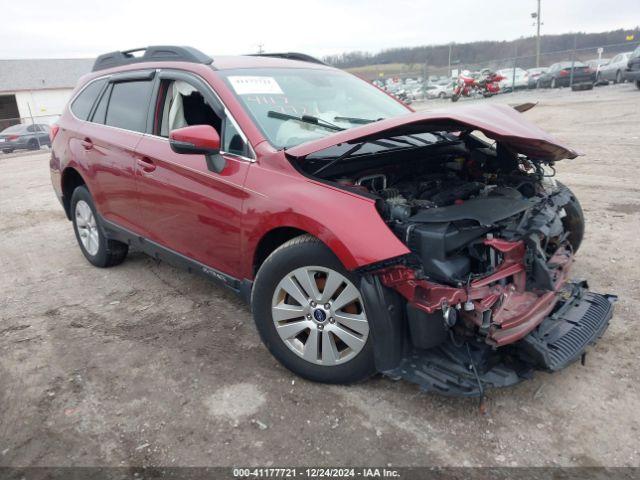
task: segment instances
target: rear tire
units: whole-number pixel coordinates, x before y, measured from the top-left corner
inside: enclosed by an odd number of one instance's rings
[[[309,235],[302,235],[287,242],[274,251],[261,266],[255,279],[252,296],[252,309],[255,322],[262,341],[274,357],[283,365],[297,375],[316,382],[344,384],[362,381],[375,373],[372,341],[359,287],[359,277],[346,270],[331,250],[316,238]],[[358,298],[342,305],[346,298],[354,295]]]
[[[74,230],[80,248],[86,259],[96,267],[104,268],[114,266],[123,262],[128,252],[128,244],[108,239],[105,235],[91,195],[85,186],[79,186],[73,192],[71,200],[71,211]]]
[[[636,80],[635,83],[635,84],[638,90],[639,88],[640,90],[640,80]]]
[[[3,153],[8,154],[13,153],[14,150],[12,149],[3,149],[2,151]]]

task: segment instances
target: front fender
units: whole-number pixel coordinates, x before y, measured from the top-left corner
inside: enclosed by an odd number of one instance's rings
[[[292,175],[282,172],[253,165],[249,172],[246,184],[249,195],[244,205],[244,274],[246,278],[253,278],[253,258],[259,241],[271,230],[282,227],[292,227],[306,232],[317,237],[330,248],[349,271],[367,265],[410,253],[408,249],[391,231],[380,216],[373,200],[296,174]]]

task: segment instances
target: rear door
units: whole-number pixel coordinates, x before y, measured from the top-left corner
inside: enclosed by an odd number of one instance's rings
[[[153,104],[154,112],[150,115],[151,131],[141,141],[136,150],[136,173],[141,219],[145,226],[145,236],[160,245],[199,262],[220,272],[237,277],[240,270],[240,236],[242,203],[245,196],[243,186],[253,156],[245,137],[231,118],[210,86],[198,77],[185,72],[163,70],[158,76]],[[219,173],[209,170],[204,155],[194,154],[179,154],[172,151],[168,141],[169,132],[174,129],[197,124],[212,125],[218,132],[221,139],[222,154],[226,160],[226,167]]]
[[[142,138],[147,126],[147,121],[155,71],[139,71],[123,74],[116,74],[110,77],[99,100],[90,115],[90,121],[83,130],[81,144],[92,174],[93,194],[99,212],[105,219],[134,232],[142,232],[143,226],[140,221],[135,180],[135,149]]]

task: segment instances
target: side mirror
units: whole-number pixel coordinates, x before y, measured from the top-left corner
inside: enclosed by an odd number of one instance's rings
[[[169,140],[171,149],[178,154],[204,154],[209,170],[219,173],[225,168],[226,162],[224,158],[220,153],[220,137],[216,130],[210,125],[194,125],[170,131]]]

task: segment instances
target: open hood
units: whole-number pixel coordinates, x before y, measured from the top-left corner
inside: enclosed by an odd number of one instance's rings
[[[346,130],[315,140],[301,144],[286,150],[286,156],[299,160],[311,154],[342,143],[353,143],[411,134],[446,130],[451,131],[476,130],[508,147],[515,152],[534,158],[546,161],[555,161],[567,158],[575,158],[580,154],[567,146],[560,143],[541,129],[524,118],[523,114],[512,107],[504,105],[472,105],[448,110],[438,110],[412,113],[375,122]]]

